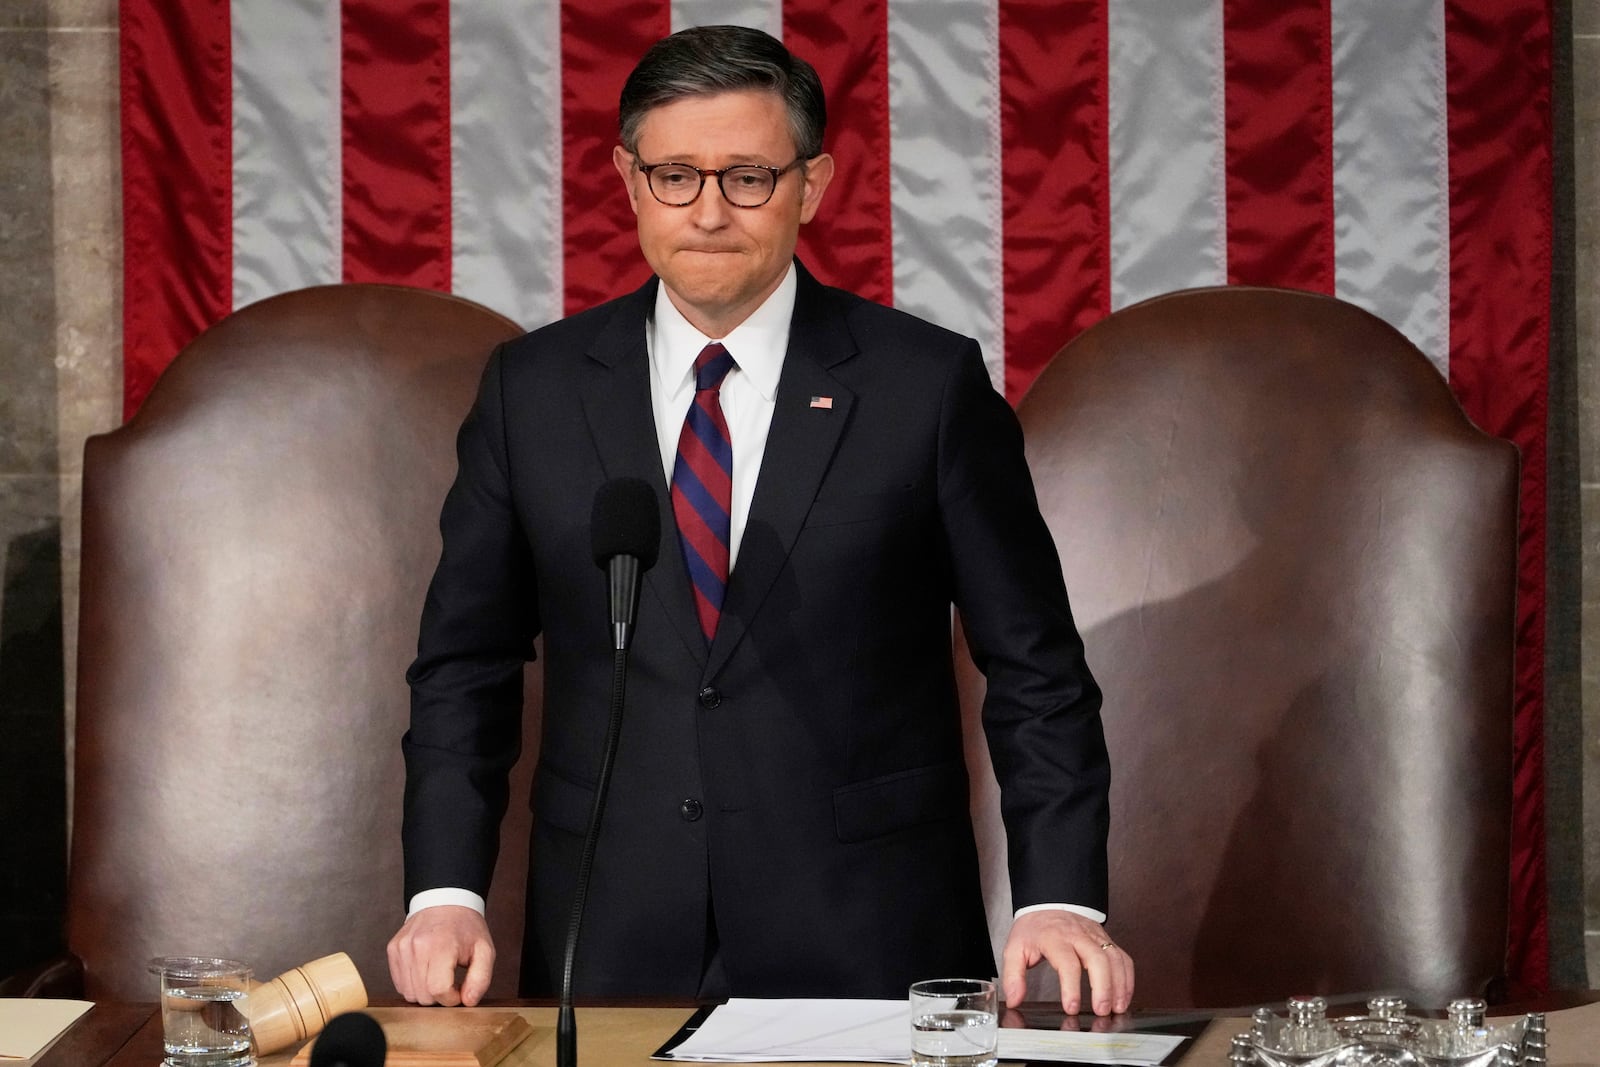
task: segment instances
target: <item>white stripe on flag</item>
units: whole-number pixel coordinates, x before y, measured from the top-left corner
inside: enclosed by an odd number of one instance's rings
[[[1224,284],[1227,279],[1223,35],[1220,0],[1168,0],[1158,4],[1111,3],[1108,8],[1108,121],[1109,125],[1111,304],[1113,310],[1165,292],[1195,286]]]
[[[890,163],[894,302],[900,308],[979,340],[992,381],[1001,389],[1004,377],[997,9],[993,0],[888,0],[888,78],[890,109]]]
[[[453,291],[507,316],[529,330],[559,318],[563,311],[562,184],[559,5],[535,0],[512,4],[498,0],[452,0],[450,7],[452,267]],[[615,180],[610,173],[594,176],[595,181]]]
[[[233,204],[233,308],[288,290],[339,281],[342,273],[339,24],[339,0],[281,0],[276,4],[231,0]]]
[[[1336,295],[1371,310],[1400,330],[1447,374],[1449,345],[1448,176],[1443,8],[1441,0],[1332,0],[1332,28]]]
[[[739,25],[759,29],[782,41],[783,35],[783,19],[782,0],[671,0],[670,11],[672,32],[700,25]]]

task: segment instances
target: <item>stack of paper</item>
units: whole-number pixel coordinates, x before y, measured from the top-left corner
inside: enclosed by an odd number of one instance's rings
[[[714,1010],[696,1032],[661,1058],[705,1062],[801,1062],[836,1061],[906,1063],[910,1061],[909,1008],[906,1001],[797,999],[778,1000],[734,999]],[[1002,1028],[999,1033],[1000,1059],[1071,1061],[1131,1067],[1155,1067],[1185,1039],[1179,1036],[1138,1033],[1103,1034]]]
[[[910,1060],[908,1005],[906,1001],[799,999],[734,999],[716,1008],[696,1032],[668,1054],[668,1058],[709,1062],[854,1061],[904,1063]]]
[[[37,1056],[94,1005],[88,1001],[20,998],[0,998],[0,1064],[25,1063]]]
[[[999,1033],[998,1052],[1002,1060],[1060,1061],[1141,1067],[1154,1067],[1186,1039],[1181,1036],[1133,1032],[1115,1033],[1095,1033],[1002,1028]]]

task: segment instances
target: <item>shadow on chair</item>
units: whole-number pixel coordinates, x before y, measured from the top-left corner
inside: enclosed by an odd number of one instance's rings
[[[1233,287],[1174,293],[1119,311],[1066,346],[1019,407],[1042,508],[1056,539],[1089,662],[1105,692],[1104,719],[1113,767],[1110,931],[1137,961],[1139,1007],[1216,1007],[1280,1001],[1291,994],[1400,991],[1421,1005],[1496,991],[1504,973],[1508,898],[1517,459],[1515,449],[1470,425],[1434,366],[1393,328],[1350,304],[1306,293]],[[997,944],[1010,920],[993,779],[975,778],[974,800]],[[968,667],[963,684],[970,724],[983,681]]]

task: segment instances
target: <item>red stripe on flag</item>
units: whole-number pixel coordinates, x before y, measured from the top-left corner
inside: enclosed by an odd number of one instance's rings
[[[1001,5],[999,50],[1002,162],[1003,269],[1007,397],[1015,404],[1055,353],[1077,334],[1110,312],[1110,282],[1107,78],[1108,28],[1105,0],[1020,0]]]
[[[1509,960],[1512,976],[1537,990],[1548,986],[1548,952],[1544,817],[1544,670],[1546,441],[1552,215],[1551,29],[1545,0],[1455,0],[1445,6],[1450,194],[1450,380],[1466,412],[1486,432],[1512,440],[1522,452],[1514,738],[1513,823]]]
[[[450,121],[449,10],[447,0],[413,0],[398,5],[390,0],[345,0],[342,6],[343,279],[348,282],[386,282],[450,291],[452,280]]]
[[[1257,0],[1224,0],[1224,37],[1228,280],[1235,284],[1287,286],[1332,294],[1334,290],[1334,212],[1332,178],[1331,0],[1285,0],[1281,3],[1262,3]]]
[[[829,119],[825,147],[835,158],[836,172],[817,218],[801,232],[799,256],[820,279],[885,304],[893,301],[893,244],[889,163],[889,108],[886,0],[862,0],[848,5],[828,0],[788,0],[784,6],[784,44],[815,67],[826,92]]]
[[[565,310],[569,315],[638,287],[651,274],[639,250],[634,217],[611,157],[618,140],[618,101],[625,79],[647,49],[671,30],[670,4],[665,0],[564,0],[561,6],[562,146]]]
[[[124,415],[131,418],[172,358],[203,329],[229,313],[232,302],[232,119],[230,22],[228,4],[173,4],[160,0],[123,0],[120,15],[121,132],[124,251]]]

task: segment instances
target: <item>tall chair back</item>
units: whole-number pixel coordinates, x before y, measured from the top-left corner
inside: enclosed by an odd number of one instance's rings
[[[373,996],[391,993],[384,944],[404,917],[400,845],[403,772],[399,743],[409,715],[404,670],[412,657],[425,586],[439,555],[438,513],[454,469],[453,440],[491,347],[520,331],[513,323],[479,306],[443,294],[389,286],[347,285],[297,291],[247,307],[203,333],[167,370],[135,419],[86,445],[74,808],[68,912],[68,947],[83,960],[90,997],[139,1000],[155,996],[145,960],[167,954],[223,955],[249,962],[261,980],[333,951],[349,952]],[[490,919],[511,960],[520,941],[528,811],[513,803]],[[515,966],[500,966],[496,990],[515,994]],[[536,704],[530,704],[529,739],[537,742]]]
[[[1033,476],[1058,548],[1090,665],[1105,690],[1104,718],[1112,763],[1111,933],[1136,959],[1140,1006],[1213,1007],[1276,1001],[1293,994],[1401,991],[1423,1004],[1486,991],[1503,972],[1507,928],[1517,461],[1514,447],[1471,426],[1436,368],[1396,330],[1351,304],[1309,293],[1235,287],[1178,292],[1117,312],[1063,348],[1020,406]],[[974,791],[992,887],[1004,885],[992,786]],[[991,917],[998,934],[1010,917],[1000,890]],[[968,706],[981,695],[981,679],[967,675]]]

